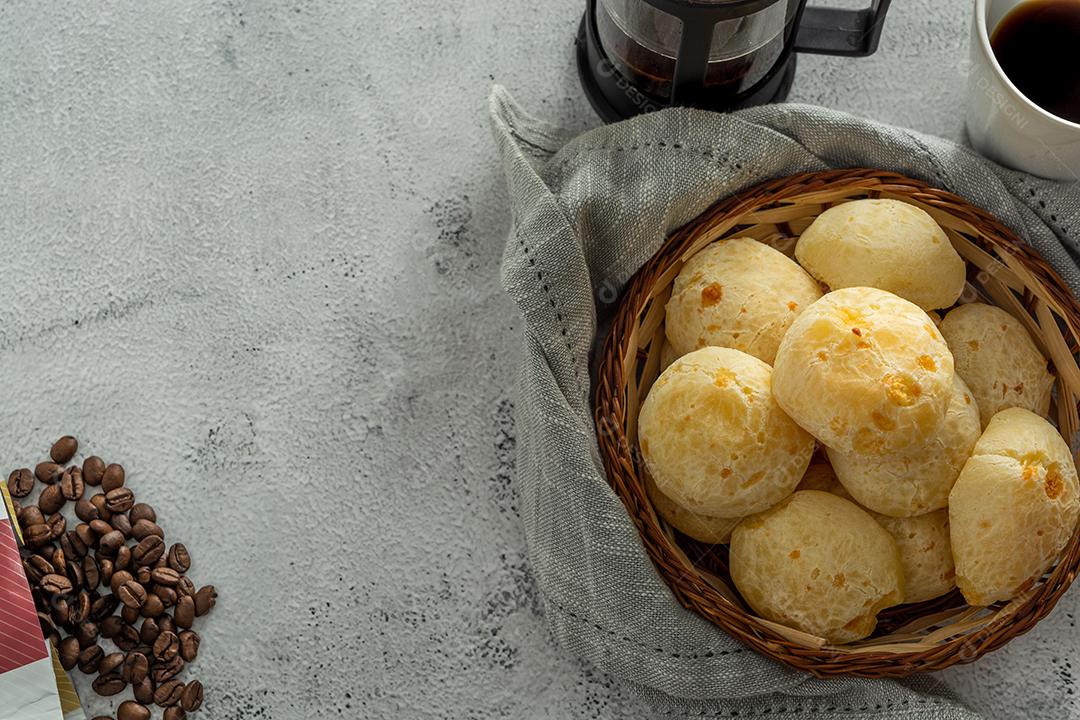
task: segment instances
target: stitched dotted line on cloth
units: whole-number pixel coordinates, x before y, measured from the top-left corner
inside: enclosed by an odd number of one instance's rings
[[[551,307],[556,312],[556,317],[561,327],[561,333],[567,349],[571,355],[572,366],[578,391],[583,395],[587,395],[582,385],[578,365],[578,357],[573,346],[564,315],[557,303],[549,284],[544,278],[544,272],[537,264],[534,254],[530,253],[529,249],[520,233],[516,233],[518,242],[524,253],[529,264],[533,268]]]
[[[1051,222],[1060,230],[1063,235],[1067,236],[1069,235],[1067,226],[1064,225],[1059,222],[1056,214],[1052,213],[1049,216]],[[1044,210],[1048,209],[1046,202],[1038,196],[1035,188],[1029,186],[1028,190],[1029,194],[1032,198],[1038,198],[1037,202],[1040,208]],[[1019,182],[1020,185],[1024,185],[1027,179],[1020,177]]]
[[[826,712],[864,713],[874,711],[892,710],[917,705],[927,707],[934,707],[950,705],[947,701],[930,699],[906,699],[898,702],[889,702],[872,705],[851,706],[847,705],[813,706],[791,706],[767,707],[755,711],[741,712],[736,710],[728,711],[717,711],[705,710],[698,712],[690,712],[674,710],[664,710],[658,711],[660,715],[673,716],[712,717],[723,718],[746,717],[761,717],[779,714],[816,714]]]
[[[813,706],[791,706],[767,707],[751,712],[742,712],[735,710],[729,712],[704,710],[696,713],[676,710],[666,710],[658,711],[660,715],[673,716],[679,715],[697,717],[762,717],[777,714],[796,714],[832,712],[863,712],[889,710],[915,705],[924,706],[941,706],[950,705],[946,701],[933,699],[905,699],[900,701],[857,706],[845,705]],[[730,650],[708,651],[702,654],[683,654],[665,651],[661,648],[653,648],[633,639],[615,632],[583,617],[552,599],[547,593],[543,593],[545,600],[559,610],[582,624],[586,624],[617,639],[655,653],[668,655],[673,658],[697,660],[752,651],[745,648],[737,648]]]
[[[570,161],[577,158],[577,153],[597,151],[608,151],[623,152],[654,148],[673,149],[697,154],[708,159],[716,159],[722,164],[728,164],[731,160],[731,156],[718,154],[714,149],[688,146],[678,142],[670,143],[666,141],[660,140],[655,142],[650,141],[628,145],[608,145],[602,144],[577,148],[576,153],[559,159],[557,165],[560,173]],[[735,162],[731,165],[737,170],[743,170],[741,162]]]
[[[685,654],[670,652],[658,647],[651,647],[629,637],[615,632],[599,624],[581,616],[552,599],[548,594],[544,593],[544,597],[551,605],[579,622],[590,626],[624,642],[655,653],[667,655],[676,659],[686,659],[697,660],[748,652],[747,648],[737,648],[729,650],[708,651],[702,654]]]

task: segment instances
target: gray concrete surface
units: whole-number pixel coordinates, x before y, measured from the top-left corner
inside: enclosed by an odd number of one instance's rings
[[[204,716],[216,720],[312,718],[648,717],[650,711],[625,689],[553,647],[545,630],[515,512],[513,407],[518,322],[496,279],[508,214],[485,112],[487,89],[497,80],[537,113],[579,130],[598,123],[578,89],[570,42],[584,2],[504,3],[241,0],[78,3],[10,0],[0,6],[0,240],[6,280],[0,287],[0,467],[36,462],[56,435],[75,432],[90,450],[127,464],[131,486],[160,509],[166,531],[192,548],[195,578],[221,588],[220,607],[200,627],[207,639],[196,670],[208,686]],[[958,139],[969,0],[896,0],[878,56],[863,61],[804,57],[792,97]],[[1080,718],[1071,662],[1078,658],[1076,589],[1039,628],[974,666],[943,674],[968,701],[992,717]],[[111,704],[88,696],[91,711],[107,712]]]

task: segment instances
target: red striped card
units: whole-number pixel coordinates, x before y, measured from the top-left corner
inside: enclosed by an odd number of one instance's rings
[[[48,657],[47,647],[40,628],[34,603],[24,574],[19,551],[11,521],[6,518],[6,513],[0,509],[0,674],[13,670]]]

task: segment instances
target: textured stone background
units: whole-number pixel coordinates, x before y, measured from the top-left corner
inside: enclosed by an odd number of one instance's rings
[[[598,123],[578,88],[570,49],[581,1],[374,4],[371,0],[82,3],[10,0],[0,3],[0,236],[5,281],[0,288],[1,467],[34,463],[58,434],[75,432],[89,450],[126,463],[133,488],[160,508],[163,525],[194,552],[196,580],[217,584],[223,601],[208,622],[198,670],[209,686],[205,717],[219,720],[345,717],[646,717],[650,712],[632,694],[552,646],[544,627],[515,514],[513,417],[518,321],[496,278],[508,215],[485,113],[487,89],[497,80],[539,114],[579,130]],[[897,0],[877,56],[864,61],[804,57],[792,96],[953,138],[958,137],[970,1]],[[1036,630],[976,665],[943,674],[973,705],[999,718],[1080,716],[1071,661],[1080,657],[1075,622],[1080,596],[1075,589]],[[105,712],[109,704],[90,698],[91,711]]]

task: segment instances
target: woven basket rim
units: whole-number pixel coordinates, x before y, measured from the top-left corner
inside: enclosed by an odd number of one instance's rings
[[[645,494],[642,468],[636,450],[636,403],[647,391],[649,365],[658,363],[659,349],[649,346],[658,329],[662,337],[663,282],[669,283],[688,251],[748,225],[756,232],[767,232],[770,224],[738,223],[748,218],[785,217],[788,204],[812,207],[816,198],[823,198],[823,208],[833,204],[826,198],[892,197],[916,204],[931,213],[952,239],[969,241],[974,249],[964,258],[970,267],[984,270],[986,286],[1011,293],[1009,312],[1026,312],[1035,327],[1059,327],[1059,337],[1040,340],[1053,344],[1055,365],[1068,365],[1069,378],[1080,378],[1075,359],[1080,339],[1080,305],[1056,271],[1034,250],[994,216],[957,195],[896,173],[864,167],[797,174],[769,180],[715,202],[695,219],[671,233],[658,251],[628,281],[595,364],[594,415],[598,443],[609,483],[625,505],[655,566],[681,605],[701,615],[758,652],[818,676],[902,677],[973,661],[1029,630],[1052,609],[1080,569],[1080,527],[1076,530],[1056,566],[1035,585],[1010,602],[962,612],[956,609],[963,601],[958,592],[911,606],[900,606],[895,622],[923,618],[928,623],[947,611],[955,622],[926,636],[942,635],[923,649],[876,650],[871,646],[830,646],[798,637],[798,632],[756,617],[719,592],[710,571],[690,561],[687,551],[711,553],[702,544],[666,531]],[[1066,372],[1058,367],[1059,423],[1067,432],[1066,442],[1075,434],[1079,383],[1065,384]],[[778,222],[779,235],[798,233]],[[647,380],[638,396],[637,377]],[[1059,325],[1069,331],[1061,337]]]

